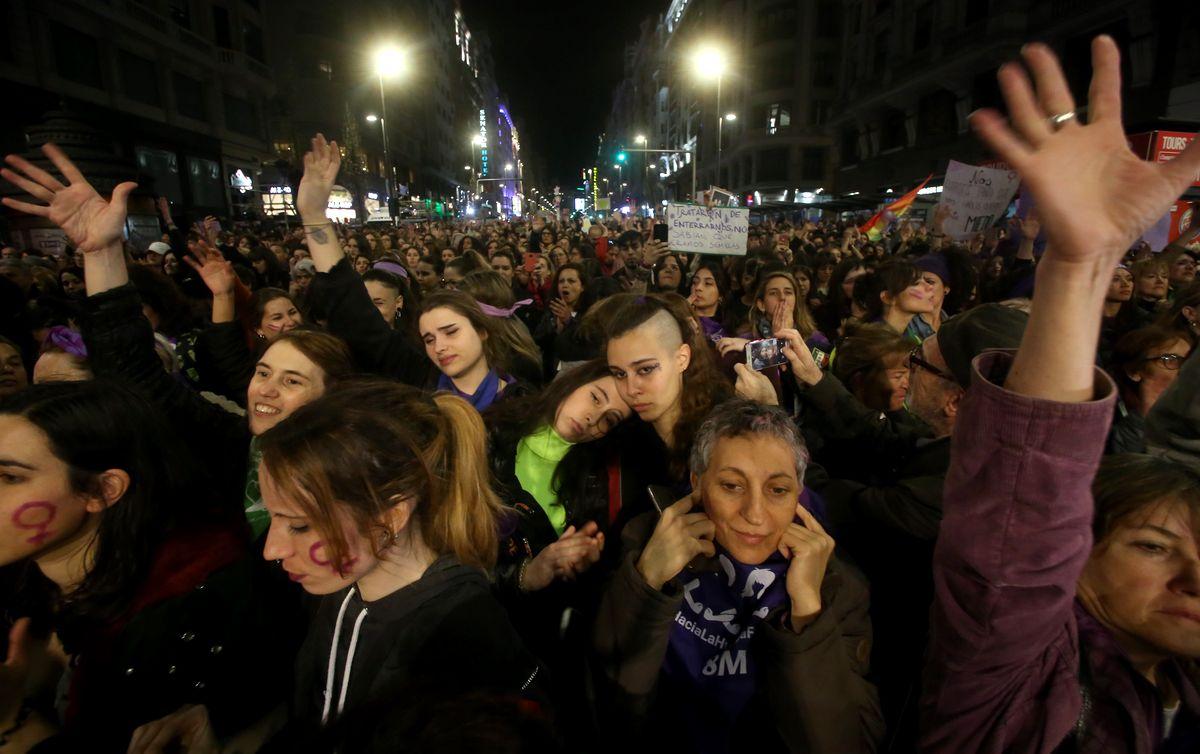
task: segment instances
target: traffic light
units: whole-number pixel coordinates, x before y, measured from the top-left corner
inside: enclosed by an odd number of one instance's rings
[[[624,163],[627,159],[627,154],[623,151],[619,151],[616,156],[619,163]]]

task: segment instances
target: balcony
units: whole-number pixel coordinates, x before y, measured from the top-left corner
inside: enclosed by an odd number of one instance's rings
[[[226,72],[240,75],[247,70],[259,77],[269,80],[272,76],[269,67],[243,53],[234,50],[219,48],[217,52],[217,59]]]
[[[212,51],[212,45],[201,37],[184,28],[179,26],[175,26],[176,37],[183,45],[198,53],[208,56]]]
[[[130,17],[162,33],[167,32],[167,22],[165,18],[154,11],[133,0],[127,0],[124,4],[125,9]]]

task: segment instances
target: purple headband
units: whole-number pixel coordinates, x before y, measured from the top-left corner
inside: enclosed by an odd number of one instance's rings
[[[87,358],[87,351],[81,334],[64,326],[55,326],[49,329],[43,345],[52,345],[66,353],[79,358]]]
[[[495,307],[481,302],[477,302],[478,306],[484,313],[494,317],[505,318],[510,318],[519,309],[532,303],[532,299],[527,298],[516,302],[512,307],[506,308]]]
[[[390,261],[384,260],[373,263],[372,268],[389,272],[393,274],[398,275],[408,281],[409,277],[407,270],[402,265]]]

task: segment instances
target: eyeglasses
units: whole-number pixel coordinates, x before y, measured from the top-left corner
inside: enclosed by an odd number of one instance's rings
[[[925,370],[938,377],[957,384],[957,379],[926,361],[920,356],[921,350],[921,346],[917,344],[910,352],[907,359],[907,366],[910,371],[915,371],[918,367]]]
[[[1152,362],[1157,361],[1165,370],[1175,371],[1179,370],[1187,357],[1172,353],[1166,353],[1144,358],[1143,360],[1147,362]]]

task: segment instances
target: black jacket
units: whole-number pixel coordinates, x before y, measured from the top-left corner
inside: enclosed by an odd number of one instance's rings
[[[81,328],[93,374],[118,379],[140,392],[150,401],[161,408],[169,424],[182,437],[214,479],[214,493],[208,498],[226,505],[226,510],[240,510],[245,485],[250,434],[246,419],[209,402],[167,373],[154,349],[153,331],[142,313],[140,297],[131,284],[87,298],[84,302]]]
[[[355,272],[348,259],[344,258],[328,272],[316,274],[312,283],[312,296],[326,315],[329,332],[341,338],[348,344],[357,364],[366,371],[393,378],[410,385],[423,388],[431,385],[432,366],[424,351],[411,335],[404,331],[390,328],[372,303],[359,275]]]
[[[342,751],[367,752],[394,750],[396,742],[382,735],[391,721],[435,700],[450,700],[479,692],[532,697],[538,687],[539,667],[515,633],[498,601],[493,597],[485,574],[446,555],[433,563],[417,581],[381,599],[366,603],[354,587],[323,598],[306,640],[297,658],[295,695],[289,725],[264,748],[264,752]],[[339,702],[347,677],[344,706],[338,714]],[[354,649],[349,675],[345,669],[352,644]],[[321,725],[326,703],[329,707],[328,724]],[[334,657],[333,678],[329,679],[330,655]],[[325,692],[332,679],[332,691],[327,702]],[[336,632],[339,646],[331,647]]]

